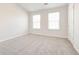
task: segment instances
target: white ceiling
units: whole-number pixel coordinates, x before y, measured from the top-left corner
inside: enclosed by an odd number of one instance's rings
[[[28,11],[37,11],[39,10],[52,8],[63,6],[68,4],[65,3],[48,3],[48,5],[44,5],[44,3],[20,3],[19,5]]]

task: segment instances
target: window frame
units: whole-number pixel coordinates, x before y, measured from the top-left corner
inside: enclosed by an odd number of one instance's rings
[[[61,22],[60,17],[60,12],[59,11],[56,11],[52,12],[48,12],[48,30],[51,31],[49,30],[53,31],[51,30],[56,30],[56,31],[61,29],[61,27],[60,23],[61,25],[60,20]],[[52,29],[54,28],[50,29],[49,26],[49,14],[52,13],[59,13],[59,26],[58,24],[59,28],[57,29]]]
[[[39,14],[33,14],[32,17],[32,29],[36,30],[40,30],[41,28],[41,15]],[[39,21],[40,25],[39,28],[34,28],[33,24],[34,26],[33,21],[33,16],[36,16],[34,15],[39,15],[40,17],[40,23]]]

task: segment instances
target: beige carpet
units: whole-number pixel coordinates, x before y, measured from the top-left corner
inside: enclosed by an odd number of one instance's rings
[[[0,43],[0,54],[3,55],[77,55],[78,54],[72,46],[70,42],[66,39],[59,38],[53,37],[49,37],[37,35],[30,34],[28,35],[24,35],[24,36],[9,40],[5,41]]]

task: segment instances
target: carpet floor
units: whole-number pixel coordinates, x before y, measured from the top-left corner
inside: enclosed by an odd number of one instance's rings
[[[1,42],[0,45],[0,55],[78,55],[78,54],[75,50],[72,45],[68,40],[68,39],[54,37],[50,37],[38,35],[30,34],[28,35],[26,35],[19,37],[9,40]]]

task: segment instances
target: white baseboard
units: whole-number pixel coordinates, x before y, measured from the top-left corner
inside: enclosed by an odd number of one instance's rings
[[[75,49],[78,54],[79,54],[79,50],[75,44],[74,43],[74,42],[68,39],[72,45],[74,49]]]
[[[73,45],[74,49],[78,52],[79,55],[79,49],[75,46],[77,45]]]
[[[52,37],[63,38],[67,39],[69,38],[65,37],[53,36],[43,34],[35,33],[29,33],[32,34],[43,36]]]
[[[26,35],[26,33],[22,33],[23,34],[15,35],[15,36],[13,36],[0,40],[0,42],[6,41],[7,40],[13,39],[17,37],[23,36],[23,35]],[[27,33],[27,34],[29,34]]]

